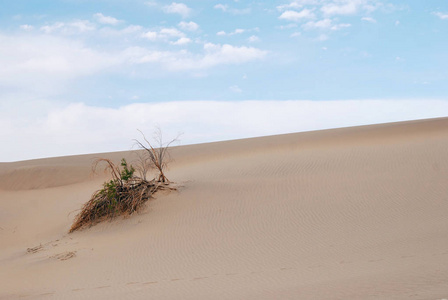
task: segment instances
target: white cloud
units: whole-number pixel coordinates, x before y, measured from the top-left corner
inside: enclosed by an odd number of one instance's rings
[[[180,38],[176,41],[175,42],[171,42],[171,44],[176,45],[185,45],[191,43],[191,39],[189,38],[183,37],[181,38]]]
[[[20,29],[27,31],[31,31],[35,28],[31,25],[25,24],[21,25],[20,24]]]
[[[123,48],[106,49],[100,50],[89,47],[83,42],[59,36],[40,34],[31,35],[27,34],[0,35],[0,43],[4,46],[0,47],[0,86],[13,88],[25,91],[41,91],[48,94],[53,94],[65,89],[67,85],[75,79],[96,74],[107,69],[111,72],[131,72],[131,65],[154,64],[165,70],[176,72],[203,70],[226,64],[241,64],[265,58],[268,52],[254,47],[224,45],[208,43],[204,45],[202,50],[192,52],[184,50],[176,51],[168,51],[161,48],[150,49],[133,44],[123,45]],[[126,27],[124,30],[141,35],[147,39],[156,41],[160,40],[175,45],[185,45],[192,42],[184,33],[175,28],[162,28],[157,31],[145,31],[140,27],[133,28]],[[100,34],[121,34],[121,31],[113,30]],[[151,72],[157,68],[144,68],[146,73]]]
[[[82,43],[71,39],[46,35],[23,36],[19,35],[4,36],[0,34],[0,39],[2,46],[0,49],[0,85],[6,86],[17,87],[24,90],[35,91],[45,91],[51,93],[64,87],[66,82],[73,79],[93,74],[119,63],[120,59],[119,55],[115,57],[107,53],[94,50],[87,47]]]
[[[226,36],[224,35],[230,36],[234,35],[241,34],[247,31],[248,30],[242,29],[235,29],[235,30],[229,33],[224,32],[226,31],[221,31],[217,32],[217,35],[220,36]]]
[[[376,23],[377,22],[374,18],[370,17],[365,17],[361,18],[361,20],[372,23]]]
[[[173,37],[183,37],[184,35],[185,34],[181,32],[175,28],[163,28],[160,30],[160,34],[163,35]]]
[[[381,2],[374,0],[333,0],[321,6],[321,10],[323,14],[327,16],[340,15],[354,15],[361,11],[364,11],[369,13],[374,11],[381,7],[385,6]]]
[[[206,43],[204,47],[203,53],[194,54],[186,50],[176,51],[169,51],[151,50],[140,47],[135,47],[129,48],[120,56],[125,58],[132,64],[157,64],[169,71],[184,71],[205,70],[219,65],[232,64],[241,64],[256,60],[264,59],[268,52],[252,47],[239,47],[226,44],[222,45],[218,44]]]
[[[221,64],[238,64],[247,62],[255,60],[263,59],[267,54],[267,52],[256,48],[241,46],[243,47],[238,47],[227,44],[222,45],[209,43],[204,45],[205,54],[203,58],[201,58],[199,62],[199,66],[206,67],[210,67]]]
[[[330,3],[325,5],[321,7],[321,11],[326,15],[351,15],[357,13],[359,5],[357,1],[346,1],[342,4]]]
[[[60,29],[64,27],[65,25],[65,24],[61,22],[57,22],[51,25],[47,25],[40,27],[40,30],[48,34]]]
[[[56,22],[50,25],[45,25],[40,27],[41,31],[47,34],[59,33],[68,35],[84,33],[85,32],[92,31],[96,29],[95,25],[90,22],[87,20],[78,20],[68,23],[60,22]]]
[[[129,25],[124,28],[120,29],[113,28],[108,26],[100,28],[98,31],[98,35],[104,38],[123,38],[127,39],[133,36],[138,37],[142,35],[144,29],[142,26],[136,25]]]
[[[250,8],[241,9],[231,8],[226,4],[217,4],[213,7],[216,9],[222,10],[224,12],[236,15],[248,14],[252,11],[251,10]]]
[[[148,135],[157,123],[161,127],[166,137],[173,137],[183,131],[182,144],[198,143],[323,129],[428,118],[443,117],[448,115],[448,100],[389,100],[310,101],[196,101],[132,104],[116,108],[109,108],[89,106],[81,103],[75,103],[56,108],[48,106],[34,118],[28,118],[29,122],[24,125],[22,121],[17,119],[17,115],[6,115],[4,110],[0,110],[0,135],[3,143],[9,146],[0,148],[0,161],[9,161],[54,156],[129,150],[132,145],[132,139],[140,137],[136,129],[144,130]],[[11,108],[20,111],[22,107],[13,103]]]
[[[257,36],[253,35],[249,37],[248,40],[248,41],[252,43],[253,42],[259,42],[260,40],[261,39]]]
[[[189,22],[185,22],[183,21],[178,24],[178,25],[182,30],[193,31],[194,31],[198,30],[199,26],[197,23],[191,21]]]
[[[319,3],[319,0],[297,0],[290,2],[290,3],[277,6],[277,10],[281,11],[293,9],[297,9],[296,10],[301,8],[305,5],[315,5]]]
[[[344,28],[348,28],[351,27],[351,24],[345,23],[339,23],[341,24],[336,24],[330,27],[332,28],[329,29],[334,30],[336,30],[334,31],[339,30]]]
[[[178,3],[174,2],[169,5],[164,6],[163,9],[164,13],[178,14],[185,18],[189,17],[193,10],[183,3]]]
[[[218,4],[217,3],[214,7],[215,9],[219,9],[225,12],[228,10],[228,5]]]
[[[301,32],[295,32],[291,34],[290,37],[297,37],[301,36]]]
[[[276,28],[283,30],[285,30],[293,28],[297,28],[298,26],[298,25],[294,23],[290,23],[286,25],[277,26]]]
[[[235,93],[242,93],[242,89],[237,85],[232,85],[234,86],[231,86],[230,85],[229,90]]]
[[[122,21],[110,16],[106,16],[101,13],[97,13],[93,15],[94,17],[97,21],[98,22],[102,24],[115,25],[116,25],[122,22]]]
[[[166,41],[170,39],[177,38],[181,38],[186,37],[184,33],[175,28],[162,28],[158,31],[148,31],[143,33],[142,36],[143,37],[152,41],[160,40],[164,40]]]
[[[277,10],[281,11],[293,9],[299,9],[303,7],[304,6],[296,1],[294,1],[288,4],[285,4],[277,6]]]
[[[75,21],[68,24],[71,27],[75,29],[80,33],[85,33],[83,32],[91,31],[96,29],[94,25],[88,21],[84,20],[77,20],[79,21]]]
[[[432,13],[438,17],[443,20],[448,19],[448,13],[434,12],[435,13]]]
[[[145,4],[150,7],[153,7],[158,6],[157,2],[155,1],[146,1]]]
[[[158,38],[158,33],[154,31],[148,31],[144,33],[143,32],[142,37],[143,37],[148,39],[154,41]]]
[[[331,19],[327,19],[329,18],[317,21],[310,21],[303,25],[303,27],[305,30],[318,29],[328,29],[332,26],[332,22]]]
[[[304,19],[310,19],[315,18],[315,15],[311,10],[307,9],[303,9],[303,10],[299,12],[290,10],[288,10],[282,13],[279,17],[279,19],[280,19],[297,22],[298,21],[300,21]]]
[[[332,30],[334,31],[339,30],[343,28],[347,28],[351,26],[351,24],[333,24],[332,20],[327,18],[322,20],[316,21],[310,21],[303,25],[303,28],[306,30],[318,29],[325,30]]]

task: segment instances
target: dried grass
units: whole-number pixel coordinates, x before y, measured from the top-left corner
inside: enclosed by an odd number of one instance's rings
[[[93,193],[90,200],[81,208],[81,212],[77,215],[73,224],[69,231],[70,233],[88,226],[91,226],[106,219],[111,219],[120,215],[129,215],[135,212],[141,208],[145,202],[151,198],[153,194],[160,190],[164,189],[175,190],[175,188],[155,180],[148,181],[139,177],[133,176],[134,170],[131,165],[129,169],[125,160],[122,160],[123,171],[109,159],[98,159],[94,162],[93,169],[95,171],[99,163],[106,163],[106,169],[112,176],[112,180],[104,183],[103,188]]]

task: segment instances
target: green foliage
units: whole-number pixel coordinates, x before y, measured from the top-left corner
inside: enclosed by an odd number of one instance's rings
[[[117,182],[113,180],[108,181],[110,182],[105,182],[103,185],[103,189],[100,190],[99,193],[106,198],[112,201],[114,201],[117,197]]]
[[[107,205],[110,211],[115,211],[117,205],[120,200],[120,194],[119,192],[123,190],[123,185],[128,183],[131,178],[132,180],[135,170],[131,164],[129,167],[127,161],[123,158],[121,162],[122,169],[120,173],[120,178],[115,178],[107,182],[103,182],[103,188],[97,192],[104,201],[104,198],[107,202]]]
[[[133,177],[135,170],[133,166],[131,164],[129,168],[128,165],[125,159],[123,158],[121,161],[121,166],[123,167],[123,171],[122,169],[120,176],[122,180],[127,181]]]

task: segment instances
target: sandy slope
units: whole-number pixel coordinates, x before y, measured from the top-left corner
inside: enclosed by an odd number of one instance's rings
[[[178,192],[158,195],[143,212],[130,218],[104,223],[81,232],[67,234],[75,213],[105,178],[90,178],[90,165],[93,155],[57,158],[0,164],[0,299],[173,299],[448,299],[448,118],[439,119],[341,129],[178,147],[171,151],[175,160],[168,172],[170,178],[183,186]],[[133,153],[113,153],[106,156],[118,160],[123,156],[131,158]],[[35,246],[34,253],[26,251]]]

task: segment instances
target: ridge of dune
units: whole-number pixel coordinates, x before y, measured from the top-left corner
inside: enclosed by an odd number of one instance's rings
[[[232,145],[234,155],[241,152],[254,151],[260,147],[266,150],[278,149],[284,147],[299,147],[306,148],[309,144],[313,147],[330,143],[335,144],[347,145],[352,142],[377,143],[387,142],[391,139],[397,141],[409,138],[425,138],[440,131],[444,132],[448,126],[448,118],[431,119],[399,122],[331,129],[242,139],[172,147],[173,156],[178,160],[180,154],[182,163],[197,157],[201,160],[209,156],[214,157],[221,155],[228,155],[225,145]],[[123,157],[130,161],[137,158],[133,153],[139,150],[89,154],[38,159],[6,163],[0,163],[0,190],[42,189],[73,184],[88,180],[95,176],[101,175],[101,171],[93,174],[91,167],[94,159],[100,157],[109,158],[118,162]],[[196,155],[196,148],[201,148],[201,156]]]
[[[64,157],[0,164],[0,299],[149,299],[425,299],[438,300],[448,298],[448,200],[448,118],[434,119],[355,127],[174,147],[171,152],[174,159],[167,172],[168,177],[181,186],[178,192],[157,194],[139,214],[102,223],[84,231],[67,234],[75,212],[101,184],[105,177],[90,177],[90,162],[98,154]],[[117,161],[122,157],[133,159],[132,151],[99,154]]]
[[[85,167],[73,165],[74,166],[63,166],[59,165],[49,166],[41,165],[43,166],[33,166],[29,167],[25,166],[16,168],[12,170],[4,172],[0,176],[0,189],[7,190],[23,190],[42,189],[61,186],[78,183],[88,179],[89,177],[89,172]]]

